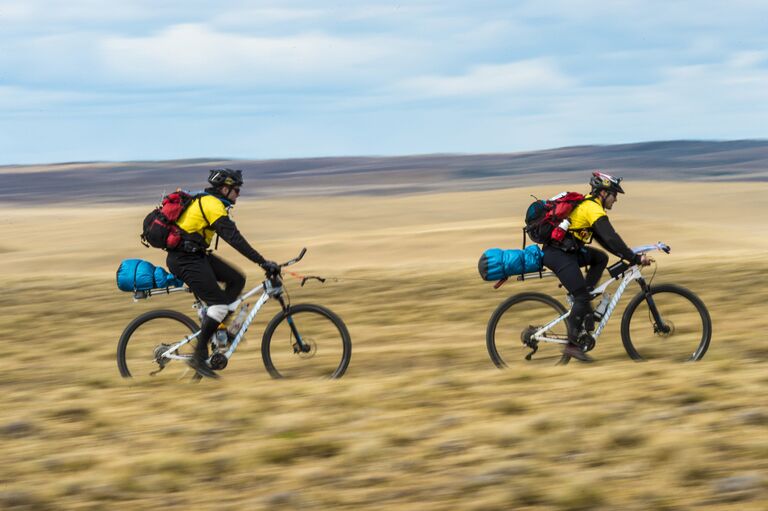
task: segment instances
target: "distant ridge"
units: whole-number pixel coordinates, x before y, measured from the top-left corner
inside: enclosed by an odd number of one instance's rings
[[[244,169],[248,185],[243,196],[328,195],[362,194],[371,195],[417,193],[454,190],[476,190],[518,186],[536,183],[583,182],[588,171],[600,168],[632,180],[716,181],[768,181],[768,140],[706,141],[679,140],[613,145],[576,146],[529,152],[490,154],[440,154],[386,157],[327,157],[269,160],[237,160],[194,158],[168,161],[100,162],[77,162],[43,165],[0,166],[0,202],[32,201],[48,203],[78,201],[101,202],[154,202],[163,190],[169,191],[178,187],[198,189],[204,186],[208,168],[225,166]]]

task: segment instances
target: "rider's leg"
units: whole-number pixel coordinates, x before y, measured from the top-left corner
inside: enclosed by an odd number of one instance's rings
[[[208,341],[215,332],[220,324],[229,312],[227,305],[221,304],[207,307],[206,315],[201,322],[201,329],[193,357],[190,364],[200,375],[208,377],[217,378],[218,376],[206,363],[209,354],[208,347]]]
[[[230,301],[224,291],[220,288],[215,274],[208,258],[204,254],[176,252],[170,252],[167,260],[169,268],[174,274],[185,282],[196,296],[208,305],[206,314],[201,323],[201,332],[198,338],[198,343],[191,364],[203,376],[216,377],[215,373],[204,363],[208,356],[208,342],[220,323],[224,320],[229,312],[228,305]]]
[[[585,362],[591,362],[592,358],[586,353],[578,343],[578,338],[583,324],[589,330],[594,327],[590,297],[586,281],[580,267],[578,255],[574,253],[566,253],[551,247],[545,247],[543,261],[545,266],[555,272],[563,285],[573,297],[574,301],[568,318],[569,326],[568,343],[562,351],[565,356],[572,357]]]
[[[587,283],[580,268],[578,255],[574,253],[567,253],[553,247],[544,247],[543,263],[556,274],[562,284],[573,297],[574,301],[568,321],[570,326],[569,340],[575,342],[585,320],[592,318],[592,311]],[[584,326],[594,326],[593,320],[591,325]]]
[[[217,280],[225,283],[224,293],[226,296],[227,303],[232,303],[238,298],[245,286],[246,279],[242,272],[238,269],[217,256],[209,253],[208,259]]]
[[[594,289],[597,285],[608,263],[608,256],[603,251],[590,247],[583,247],[579,254],[579,262],[580,266],[589,266],[586,276],[586,284],[590,290]]]

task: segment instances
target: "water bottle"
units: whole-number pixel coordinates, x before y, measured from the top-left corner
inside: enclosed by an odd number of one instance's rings
[[[594,316],[598,321],[602,318],[606,311],[609,305],[611,300],[611,296],[608,292],[604,292],[601,300],[594,312]]]
[[[229,341],[229,337],[227,329],[222,326],[218,329],[217,329],[212,338],[212,343],[215,351],[219,351],[224,350],[227,348]]]
[[[553,231],[551,235],[552,239],[560,243],[564,238],[570,226],[570,222],[568,219],[564,219]]]
[[[228,328],[229,332],[233,337],[237,335],[248,313],[248,303],[241,306],[237,315]]]

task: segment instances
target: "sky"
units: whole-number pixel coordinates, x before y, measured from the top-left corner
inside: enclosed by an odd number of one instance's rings
[[[768,139],[768,4],[765,0],[696,1],[614,0],[401,1],[67,0],[0,0],[0,165],[84,161],[162,160],[188,158],[272,159],[293,157],[449,153],[505,153],[567,146],[679,139]]]

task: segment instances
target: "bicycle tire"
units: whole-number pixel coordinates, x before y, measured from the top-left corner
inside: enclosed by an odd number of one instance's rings
[[[547,306],[552,309],[551,314],[543,312],[536,316],[537,321],[535,325],[524,325],[531,322],[521,320],[520,324],[512,328],[511,336],[518,335],[516,339],[507,336],[512,342],[525,350],[530,350],[523,343],[520,337],[523,329],[531,328],[531,326],[540,327],[552,320],[566,313],[567,309],[556,299],[546,294],[533,292],[527,292],[514,295],[508,298],[499,305],[492,314],[488,322],[486,332],[486,345],[489,356],[496,367],[502,369],[509,366],[501,352],[498,345],[501,340],[497,331],[502,318],[513,306],[527,302],[545,305],[544,310],[548,311]],[[568,321],[563,321],[560,328],[565,328],[565,335],[568,335]],[[531,310],[531,307],[524,307],[525,310]]]
[[[339,316],[323,306],[312,304],[298,304],[291,306],[275,315],[265,329],[261,345],[263,364],[272,378],[280,378],[311,374],[333,379],[342,377],[347,370],[351,357],[351,338],[346,326]],[[293,318],[302,338],[310,345],[311,351],[307,353],[298,353],[294,351],[293,334],[286,321],[289,316]],[[338,339],[332,344],[328,343],[329,337],[338,335]],[[317,342],[323,335],[322,346],[318,352]],[[289,343],[279,345],[278,339]]]
[[[629,303],[623,314],[621,325],[621,332],[622,342],[629,357],[637,361],[642,361],[652,358],[668,358],[667,352],[662,356],[652,356],[655,347],[657,353],[661,343],[648,343],[641,347],[642,342],[640,338],[643,334],[647,335],[651,334],[658,338],[669,338],[673,336],[681,337],[686,331],[680,328],[684,325],[696,327],[700,320],[701,334],[695,333],[689,336],[691,341],[685,345],[695,348],[686,361],[698,361],[704,356],[708,349],[711,340],[712,330],[711,318],[707,308],[701,299],[691,291],[684,287],[673,284],[662,284],[651,287],[650,292],[664,320],[671,317],[685,321],[677,326],[672,321],[672,331],[668,333],[662,333],[658,332],[653,318],[649,320],[636,314],[641,304],[646,303],[646,296],[644,292],[638,293]],[[674,303],[669,300],[674,294],[692,305],[698,315],[698,319],[689,310],[685,316],[673,308]],[[678,351],[689,353],[689,349],[683,348]],[[637,324],[633,325],[633,318],[637,318]],[[646,356],[641,355],[640,351],[646,351]],[[671,349],[667,351],[676,351]]]
[[[158,325],[160,319],[169,320],[180,324],[179,333],[188,330],[190,334],[199,330],[199,325],[189,317],[179,312],[171,310],[154,310],[142,314],[129,323],[124,330],[119,340],[117,348],[117,364],[121,375],[125,378],[131,378],[135,376],[131,371],[131,368],[126,355],[131,339],[135,337],[136,332],[142,327],[153,321]],[[150,341],[145,354],[144,350],[140,352],[143,360],[146,355],[146,361],[151,361],[154,353],[148,350],[154,350],[152,342],[159,346],[161,340],[159,337]],[[196,341],[194,340],[187,344],[192,350]],[[178,364],[179,360],[171,362]],[[156,362],[155,364],[158,368],[160,367]]]

